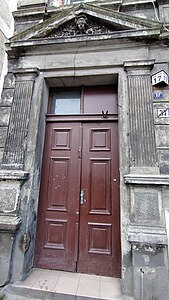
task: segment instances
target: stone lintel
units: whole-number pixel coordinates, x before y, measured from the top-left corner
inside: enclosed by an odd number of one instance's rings
[[[140,174],[128,174],[124,175],[124,182],[127,184],[132,184],[149,185],[169,185],[169,175],[158,175]]]
[[[15,20],[17,17],[17,19],[21,17],[22,18],[26,16],[26,17],[29,16],[34,16],[38,15],[38,16],[42,14],[43,15],[44,15],[46,8],[46,6],[41,6],[37,7],[18,7],[17,10],[12,13],[12,14]]]
[[[10,215],[6,216],[4,215],[0,215],[0,231],[9,231],[13,232],[17,230],[21,223],[21,218],[18,216],[14,216]]]
[[[39,75],[39,71],[38,68],[20,68],[16,69],[13,69],[13,74],[15,75],[16,79],[16,81],[34,81],[36,77],[37,76]]]
[[[22,171],[18,170],[0,170],[0,180],[26,180],[29,176],[29,172]]]
[[[24,166],[24,164],[13,163],[5,164],[7,163],[2,163],[1,166],[2,169],[9,170],[16,170],[14,169],[19,170],[23,170]]]
[[[123,65],[125,70],[126,71],[127,71],[129,75],[134,75],[138,74],[140,75],[144,72],[145,75],[148,72],[153,68],[155,61],[154,59],[151,60],[146,60],[130,61],[125,61]]]

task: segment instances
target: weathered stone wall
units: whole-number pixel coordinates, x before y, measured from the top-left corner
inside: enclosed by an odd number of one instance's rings
[[[18,33],[23,31],[31,27],[35,24],[37,24],[47,18],[49,18],[54,14],[59,13],[64,10],[63,1],[58,0],[54,1],[38,0],[35,1],[31,0],[22,0],[18,2],[18,11],[14,13],[15,21],[15,32]],[[113,1],[109,0],[107,1],[101,1],[96,3],[96,1],[82,1],[88,3],[93,2],[99,6],[104,8],[108,8],[131,15],[131,16],[140,17],[144,19],[152,20],[157,21],[160,19],[164,22],[168,22],[168,15],[166,12],[169,6],[165,5],[160,5],[159,9],[157,5],[153,5],[152,1],[142,1],[138,3],[138,1],[132,1]],[[36,8],[36,14],[34,14],[34,10],[32,7],[33,3]]]
[[[14,31],[14,21],[12,15],[12,11],[17,9],[16,8],[17,0],[12,1],[12,0],[6,1],[8,0],[3,0],[1,1],[0,20],[0,95],[2,90],[3,80],[4,76],[7,71],[7,57],[5,53],[5,41],[6,43],[8,38],[9,38],[13,35]]]
[[[2,159],[3,150],[5,145],[8,123],[9,123],[10,108],[11,102],[12,104],[13,92],[13,87],[11,90],[11,86],[8,80],[4,83],[4,88],[2,93],[2,90],[4,79],[5,74],[6,76],[7,70],[7,56],[5,50],[5,44],[12,35],[13,35],[14,31],[14,21],[12,15],[12,11],[16,9],[17,0],[12,1],[12,0],[8,1],[4,0],[1,1],[0,20],[0,93],[1,97],[0,104],[0,112],[1,116],[0,121],[0,163]],[[10,85],[10,87],[6,87],[9,86]]]
[[[6,141],[7,133],[9,122],[11,107],[13,99],[14,90],[15,82],[14,76],[12,73],[8,73],[5,77],[3,89],[1,97],[0,106],[0,112],[2,117],[0,120],[0,137],[1,135],[0,142],[0,162],[2,162],[2,159],[5,145]]]
[[[87,41],[77,36],[72,44],[69,38],[49,45],[47,38],[42,41],[47,44],[36,45],[36,41],[31,40],[27,47],[23,45],[18,52],[9,51],[9,72],[6,77],[0,106],[3,116],[1,123],[1,150],[4,154],[2,161],[0,176],[1,187],[0,200],[4,208],[1,213],[2,217],[6,216],[6,225],[1,221],[1,228],[0,237],[7,242],[8,251],[1,251],[5,262],[2,267],[7,272],[1,278],[1,285],[9,280],[13,281],[25,278],[33,265],[34,251],[36,235],[36,225],[39,189],[45,127],[45,114],[47,110],[48,96],[50,87],[62,87],[79,86],[86,83],[92,85],[106,84],[112,82],[118,85],[119,123],[120,167],[121,224],[122,258],[122,283],[124,295],[134,296],[135,300],[148,300],[152,299],[163,300],[168,299],[167,254],[167,240],[165,228],[164,209],[169,207],[168,201],[169,197],[169,150],[168,119],[164,116],[160,118],[157,112],[159,108],[167,108],[169,103],[168,94],[168,87],[155,88],[154,93],[162,93],[161,98],[156,99],[152,91],[151,75],[163,69],[168,73],[168,63],[169,51],[166,41],[161,41],[156,37],[140,39],[127,36],[114,39],[92,40],[92,35]],[[47,7],[47,16],[43,1],[34,2],[36,8],[26,9],[26,4],[31,4],[25,1],[20,3],[19,11],[15,14],[17,31],[21,31],[22,24],[28,20],[30,26],[59,11],[55,8]],[[139,15],[152,19],[156,18],[155,11],[151,1],[145,7],[137,5],[135,0],[132,5],[124,1],[122,6],[116,5],[116,10],[120,9],[133,15]],[[4,191],[9,190],[9,184],[14,191],[11,201],[3,201]],[[25,134],[17,134],[21,119]],[[158,12],[159,18],[165,1],[158,1],[160,6]],[[17,119],[15,119],[16,105],[20,103],[17,113]],[[27,98],[27,106],[21,106]],[[15,227],[11,220],[15,215]],[[15,239],[11,242],[10,237]]]

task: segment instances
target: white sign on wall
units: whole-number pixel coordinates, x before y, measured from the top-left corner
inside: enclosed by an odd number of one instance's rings
[[[169,118],[169,108],[164,108],[166,109],[162,108],[157,108],[157,116],[160,118]]]
[[[152,75],[152,83],[153,87],[155,85],[162,84],[160,83],[167,84],[168,86],[169,81],[169,77],[167,73],[163,70],[160,71],[156,73],[157,74]]]

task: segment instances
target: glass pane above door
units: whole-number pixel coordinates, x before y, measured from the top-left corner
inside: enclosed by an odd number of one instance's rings
[[[80,114],[80,90],[71,91],[69,90],[67,91],[59,91],[55,92],[52,94],[51,111],[52,114],[64,114],[62,115],[71,114]]]

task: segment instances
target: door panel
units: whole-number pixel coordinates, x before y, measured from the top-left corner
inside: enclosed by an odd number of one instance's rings
[[[90,178],[89,189],[90,201],[89,214],[110,214],[111,212],[110,193],[111,193],[110,189],[110,185],[108,183],[111,174],[110,173],[111,166],[110,165],[110,160],[100,159],[91,159],[90,162]],[[101,174],[102,178],[102,180],[101,181],[98,175],[99,174]]]
[[[80,208],[80,224],[79,247],[78,272],[90,273],[108,276],[120,276],[120,247],[119,212],[119,181],[117,141],[117,122],[102,122],[100,123],[89,123],[83,124],[83,134],[82,169],[81,188],[84,192],[84,202]]]
[[[39,209],[39,213],[37,231],[37,240],[36,247],[35,264],[37,267],[59,269],[69,271],[75,271],[76,268],[77,254],[78,217],[79,216],[75,213],[79,211],[79,200],[80,178],[80,167],[81,161],[78,157],[78,150],[81,145],[80,127],[80,123],[59,123],[47,123],[42,173]]]

